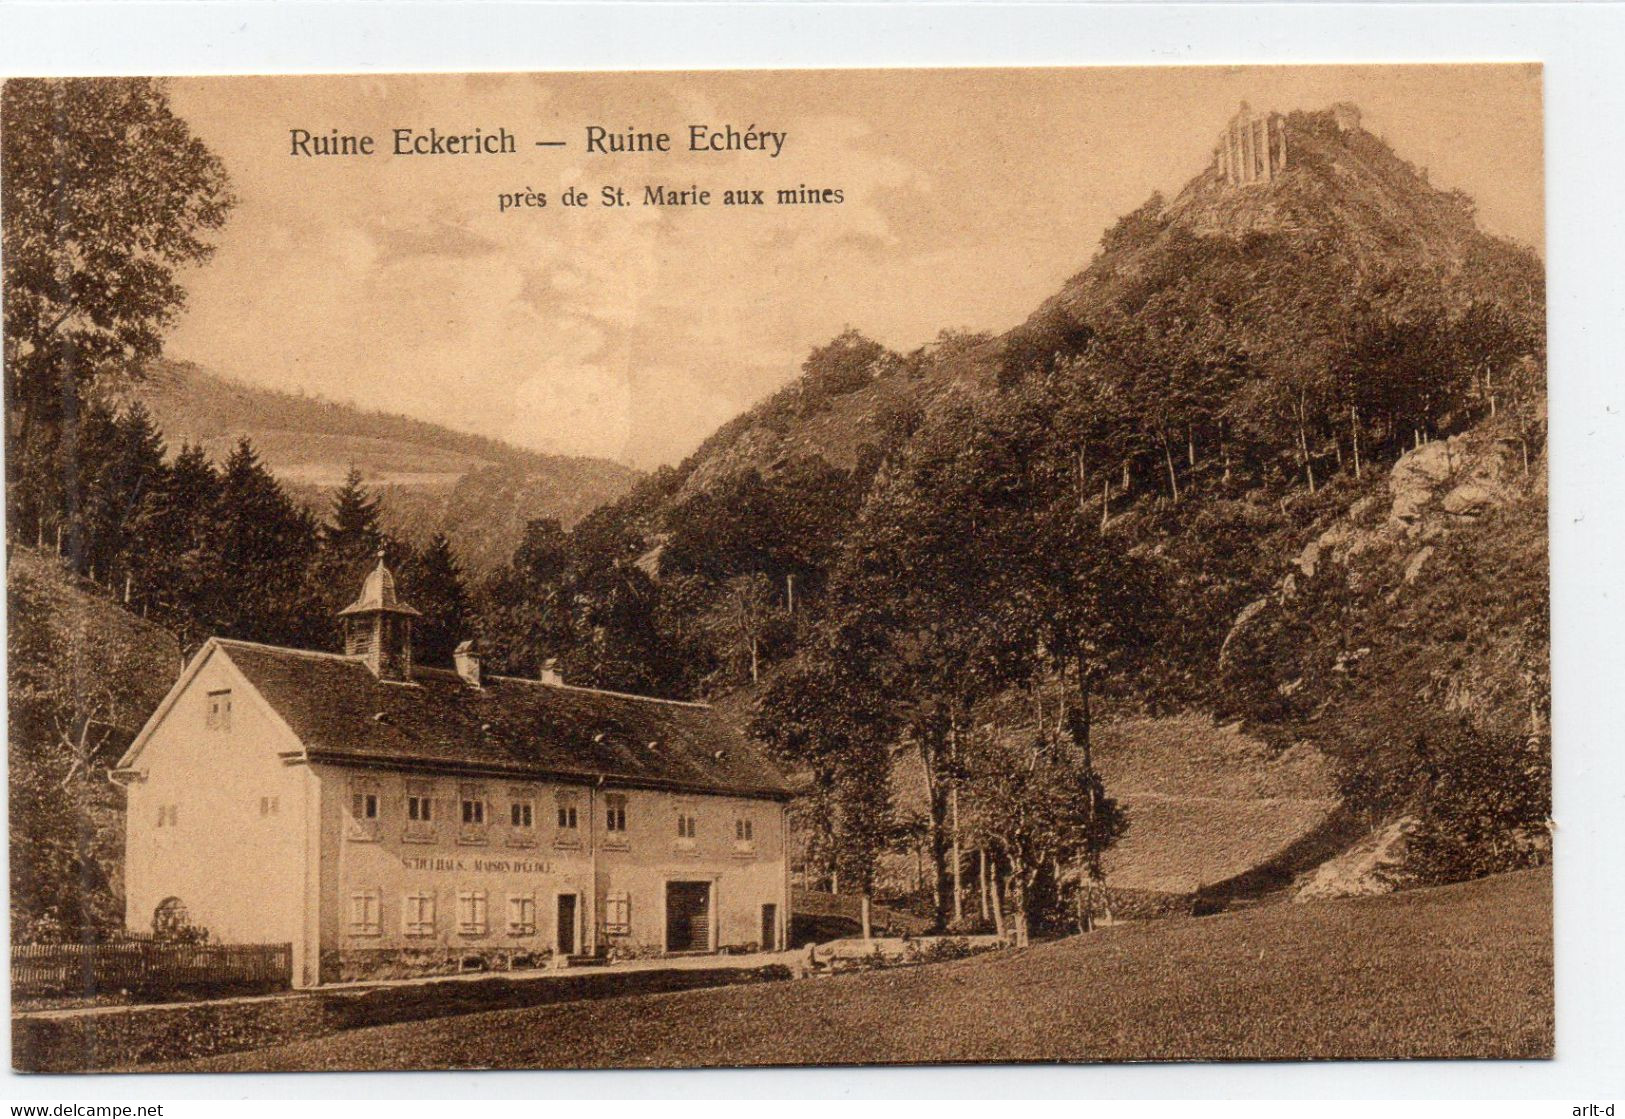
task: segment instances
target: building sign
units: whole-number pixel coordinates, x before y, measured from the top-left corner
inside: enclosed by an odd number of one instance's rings
[[[403,867],[408,870],[491,873],[548,874],[553,871],[549,860],[520,859],[515,860],[478,858],[469,860],[458,858],[402,856]]]

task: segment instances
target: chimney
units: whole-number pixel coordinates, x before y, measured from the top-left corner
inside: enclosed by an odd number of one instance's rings
[[[454,662],[457,673],[470,687],[477,689],[482,687],[480,655],[474,642],[471,638],[460,643],[454,651]]]
[[[564,681],[557,667],[558,663],[557,658],[547,658],[542,665],[539,677],[540,681],[545,684],[557,686],[563,685]]]

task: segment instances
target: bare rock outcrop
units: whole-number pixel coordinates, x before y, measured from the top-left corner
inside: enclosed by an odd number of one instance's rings
[[[1345,515],[1303,546],[1293,558],[1272,595],[1249,602],[1236,617],[1220,648],[1219,663],[1222,668],[1236,637],[1272,605],[1294,599],[1301,580],[1313,579],[1326,563],[1348,567],[1358,556],[1378,548],[1404,549],[1403,575],[1387,596],[1388,603],[1396,602],[1404,587],[1415,582],[1449,530],[1515,498],[1526,470],[1523,447],[1513,438],[1488,438],[1475,432],[1426,443],[1400,457],[1389,473],[1386,501],[1381,493],[1369,494],[1350,505]],[[1357,588],[1358,574],[1351,567],[1347,575],[1351,588]]]
[[[1418,823],[1413,817],[1405,817],[1388,824],[1348,850],[1322,864],[1306,876],[1292,897],[1295,903],[1390,893],[1396,888],[1395,874],[1403,859],[1406,840]]]

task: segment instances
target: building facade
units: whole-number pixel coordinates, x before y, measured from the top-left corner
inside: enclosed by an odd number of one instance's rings
[[[782,776],[706,706],[570,687],[547,674],[537,680],[482,676],[476,652],[465,642],[454,671],[417,666],[411,656],[412,609],[396,600],[392,579],[381,558],[357,601],[343,612],[347,651],[342,656],[213,638],[199,651],[118,764],[114,778],[126,787],[126,921],[134,931],[180,923],[206,928],[215,942],[292,942],[295,984],[450,971],[472,966],[525,966],[583,956],[619,957],[783,947],[789,918],[787,787]]]

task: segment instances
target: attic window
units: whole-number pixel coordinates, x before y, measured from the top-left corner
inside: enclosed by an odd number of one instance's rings
[[[229,732],[231,728],[231,691],[228,689],[209,692],[207,696],[206,727],[211,730]]]

